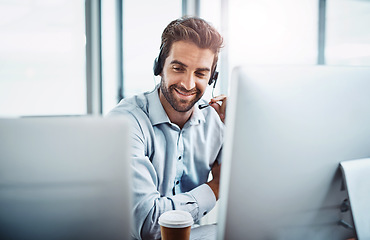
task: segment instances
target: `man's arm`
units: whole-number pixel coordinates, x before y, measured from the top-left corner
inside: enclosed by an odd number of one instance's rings
[[[214,207],[216,203],[216,198],[211,188],[207,184],[203,184],[193,189],[189,192],[166,196],[161,196],[157,188],[157,175],[153,166],[148,158],[139,158],[135,157],[132,164],[133,174],[133,214],[134,220],[133,233],[136,238],[141,239],[160,239],[160,227],[158,223],[158,219],[161,214],[167,211],[175,209],[183,210],[188,212],[193,216],[194,221],[198,221],[202,217]]]
[[[206,183],[209,185],[213,192],[217,201],[219,198],[219,188],[220,176],[221,164],[218,163],[218,161],[215,161],[212,167],[212,173],[213,179]]]
[[[132,214],[134,218],[132,232],[135,238],[142,239],[155,239],[160,238],[160,228],[158,224],[158,219],[161,214],[169,210],[178,209],[190,212],[195,222],[197,221],[213,208],[216,203],[216,198],[211,188],[207,184],[203,184],[195,188],[188,192],[174,195],[162,196],[159,191],[159,187],[162,181],[166,181],[166,179],[160,179],[151,161],[147,155],[147,138],[152,134],[144,126],[151,126],[151,122],[140,122],[134,115],[128,114],[131,119],[133,127],[132,138],[132,162],[131,160],[133,195],[133,205]]]

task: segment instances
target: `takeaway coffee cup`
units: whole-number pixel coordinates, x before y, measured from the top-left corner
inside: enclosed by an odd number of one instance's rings
[[[185,211],[179,210],[172,210],[164,213],[159,217],[159,222],[161,230],[161,234],[162,240],[189,240],[190,236],[191,228],[192,223],[193,225],[193,219],[190,213]]]

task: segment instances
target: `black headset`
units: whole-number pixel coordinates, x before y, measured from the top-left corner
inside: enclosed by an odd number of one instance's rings
[[[163,45],[160,50],[159,56],[155,59],[153,67],[154,75],[156,76],[160,75],[163,69],[164,63],[162,55],[163,49]],[[217,63],[213,70],[211,74],[211,76],[208,82],[209,85],[211,85],[214,83],[213,89],[214,88],[215,88],[217,82],[218,76],[218,71],[216,71],[217,65]]]

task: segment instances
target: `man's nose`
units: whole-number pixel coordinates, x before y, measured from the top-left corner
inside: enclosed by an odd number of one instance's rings
[[[187,74],[186,76],[181,83],[181,84],[185,89],[189,90],[194,89],[196,85],[195,82],[195,78],[193,74],[191,73]]]

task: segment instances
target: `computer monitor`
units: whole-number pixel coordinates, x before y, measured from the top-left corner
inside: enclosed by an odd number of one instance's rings
[[[218,235],[218,239],[288,240],[292,239],[338,240],[355,236],[351,212],[345,210],[344,200],[348,197],[344,187],[339,166],[340,161],[370,157],[370,67],[290,66],[245,66],[234,69],[232,77],[231,89],[226,118],[226,132],[221,177]]]
[[[58,118],[32,118],[0,119],[0,239],[28,240],[95,239],[130,239],[130,195],[129,138],[129,122],[123,118],[73,117]]]

